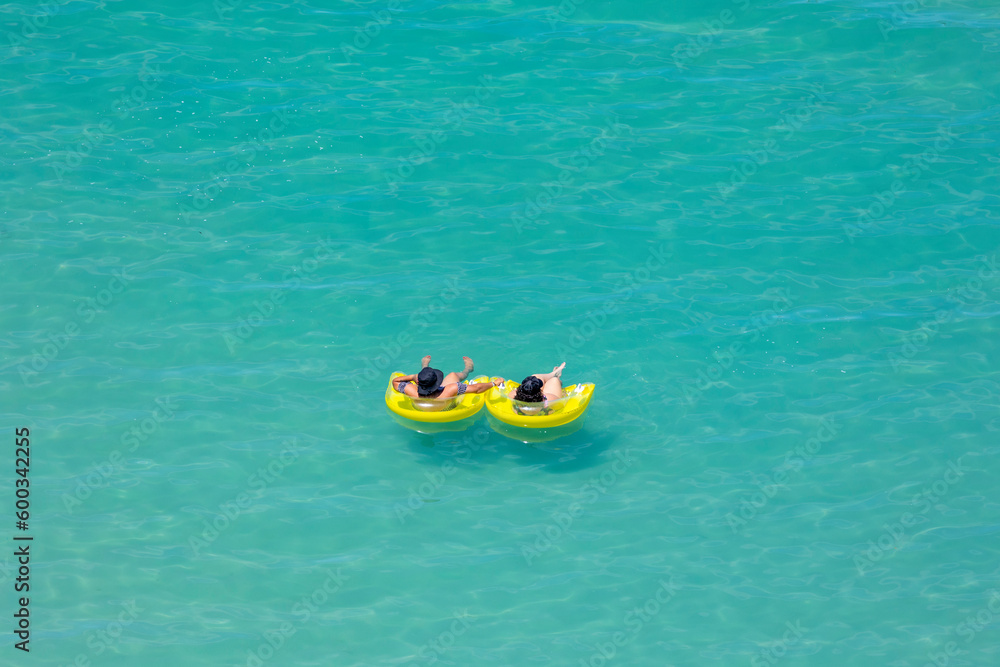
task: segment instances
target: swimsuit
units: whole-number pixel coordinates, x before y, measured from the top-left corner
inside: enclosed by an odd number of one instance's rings
[[[459,382],[458,385],[456,398],[465,394],[468,386],[465,382]],[[405,393],[404,389],[405,385],[410,383],[411,381],[398,382],[398,391]],[[444,390],[445,386],[439,386],[437,390],[433,393],[438,394]],[[436,396],[430,395],[420,396],[420,398],[436,398]]]

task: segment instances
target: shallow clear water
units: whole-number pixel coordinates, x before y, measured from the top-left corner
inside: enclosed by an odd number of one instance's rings
[[[3,634],[3,664],[186,665],[861,665],[996,665],[1000,651],[998,452],[1000,238],[997,217],[1000,16],[996,3],[784,2],[615,3],[239,2],[170,4],[75,1],[60,5],[9,4],[0,17],[0,249],[3,428],[11,456],[0,487],[9,540],[14,526],[13,428],[31,427],[31,655]],[[598,385],[582,430],[555,441],[527,444],[494,433],[484,416],[466,432],[420,436],[391,420],[382,399],[389,371],[415,372],[424,353],[447,372],[472,355],[478,372],[518,379],[566,360],[566,380]],[[4,615],[15,612],[13,549],[3,549]]]

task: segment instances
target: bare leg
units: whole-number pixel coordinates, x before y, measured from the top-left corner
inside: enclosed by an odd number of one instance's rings
[[[539,379],[543,382],[542,393],[550,400],[556,400],[562,397],[563,392],[561,378],[562,372],[565,366],[565,361],[562,364],[553,368],[552,372],[548,373],[533,374],[533,376]]]
[[[427,355],[422,358],[421,363],[422,364],[421,369],[424,368],[428,367],[430,364],[431,359],[431,355]]]
[[[542,392],[549,400],[556,400],[562,397],[563,393],[563,389],[561,379],[560,377],[553,377],[543,383]]]
[[[565,361],[561,365],[554,367],[552,372],[548,373],[533,374],[533,376],[541,380],[545,383],[554,378],[558,379],[561,378],[561,373],[565,366]]]
[[[442,384],[452,384],[464,381],[474,369],[474,362],[467,356],[463,358],[465,365],[464,370],[458,373],[454,372],[448,373],[443,379]]]

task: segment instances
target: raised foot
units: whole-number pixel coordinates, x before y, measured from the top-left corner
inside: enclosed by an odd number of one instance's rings
[[[426,355],[421,359],[422,368],[427,368],[430,364],[431,359],[431,355]]]
[[[566,364],[564,361],[561,365],[554,367],[552,372],[555,376],[556,377],[561,377],[561,374]]]

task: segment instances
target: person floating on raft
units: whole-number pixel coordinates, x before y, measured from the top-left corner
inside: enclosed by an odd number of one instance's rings
[[[464,370],[460,372],[451,372],[446,375],[440,370],[430,367],[431,354],[422,358],[422,368],[419,373],[394,378],[393,385],[398,392],[417,400],[413,406],[422,411],[431,412],[446,410],[453,406],[451,401],[432,399],[445,399],[459,397],[467,393],[477,394],[486,392],[493,387],[503,385],[503,378],[497,378],[492,382],[468,384],[463,382],[474,369],[474,364],[470,357],[463,357]]]
[[[549,404],[563,398],[563,390],[561,375],[566,363],[564,362],[549,373],[539,373],[526,377],[518,387],[508,393],[508,398],[525,403],[536,403],[538,407],[514,404],[514,410],[517,414],[528,415],[546,414],[548,412]]]

